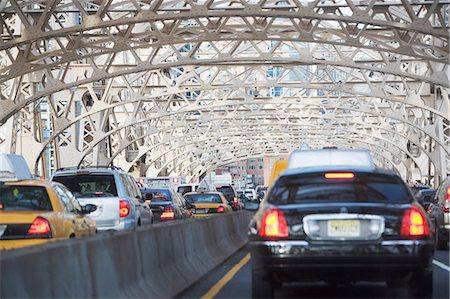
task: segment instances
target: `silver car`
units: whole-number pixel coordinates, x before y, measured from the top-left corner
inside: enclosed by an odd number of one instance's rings
[[[57,170],[52,176],[52,180],[62,183],[70,190],[82,205],[93,204],[97,206],[97,210],[89,215],[95,220],[99,231],[114,230],[133,230],[142,225],[147,225],[153,223],[153,214],[150,208],[143,198],[139,188],[134,178],[128,173],[119,168],[113,167],[93,167],[89,168],[65,168]]]

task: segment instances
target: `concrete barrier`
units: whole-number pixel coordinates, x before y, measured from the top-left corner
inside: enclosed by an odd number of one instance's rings
[[[251,212],[242,211],[236,213],[201,219],[192,219],[161,224],[139,229],[135,232],[123,232],[111,234],[101,234],[94,237],[52,242],[44,245],[9,251],[0,251],[0,298],[10,298],[42,297],[49,298],[87,298],[92,297],[115,298],[135,298],[139,297],[160,298],[172,298],[186,289],[225,260],[247,242],[247,230]]]

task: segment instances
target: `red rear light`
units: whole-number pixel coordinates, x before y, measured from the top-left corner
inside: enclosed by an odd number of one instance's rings
[[[449,188],[448,186],[447,191],[446,197],[443,203],[443,211],[448,213],[450,209],[450,186]]]
[[[130,212],[130,203],[128,201],[124,200],[120,200],[120,211],[119,213],[121,218],[128,216]]]
[[[37,217],[32,223],[28,231],[28,235],[39,236],[51,237],[51,230],[49,222],[45,219],[41,217]]]
[[[286,220],[284,214],[281,210],[275,209],[270,209],[266,211],[266,212],[262,220],[261,227],[259,232],[260,236],[271,237],[288,237],[288,228]]]
[[[222,213],[226,211],[225,210],[223,206],[219,206],[219,208],[217,210],[218,213]]]
[[[346,173],[325,173],[325,175],[324,175],[326,179],[353,179],[354,177],[354,173],[350,173],[344,172]]]
[[[163,219],[167,220],[168,219],[174,219],[174,210],[172,206],[168,206],[168,208],[167,206],[161,215],[160,218]]]
[[[412,207],[405,211],[402,221],[401,235],[406,236],[429,236],[429,231],[427,221],[424,214],[422,212],[418,207]]]

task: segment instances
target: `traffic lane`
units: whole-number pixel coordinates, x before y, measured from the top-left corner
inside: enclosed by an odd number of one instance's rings
[[[447,250],[436,250],[434,258],[435,260],[440,262],[448,266],[450,265],[449,260],[449,251]]]
[[[275,290],[275,298],[379,298],[406,297],[404,290],[387,290],[385,283],[358,282],[354,284],[333,286],[320,282],[310,282],[306,283],[285,284],[282,289]],[[248,244],[221,265],[209,273],[196,284],[182,294],[179,298],[201,298],[210,291],[224,277],[228,274],[231,269],[244,259],[249,250]],[[251,298],[251,258],[250,261],[243,266],[218,292],[215,296],[208,298]],[[433,298],[449,298],[449,271],[442,268],[434,264],[433,267],[434,272],[433,283]],[[436,251],[435,260],[444,263],[446,260],[448,266],[448,251],[443,250]]]

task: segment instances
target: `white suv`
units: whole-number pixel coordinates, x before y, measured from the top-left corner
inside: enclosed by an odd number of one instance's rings
[[[153,214],[149,206],[145,201],[135,180],[131,175],[116,167],[100,167],[80,168],[63,168],[56,171],[52,176],[52,180],[63,184],[69,189],[82,205],[93,204],[97,206],[97,210],[89,215],[95,220],[99,231],[114,230],[132,230],[141,225],[151,224],[153,221]]]

